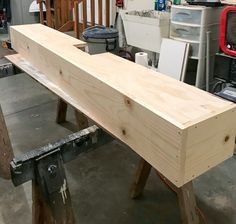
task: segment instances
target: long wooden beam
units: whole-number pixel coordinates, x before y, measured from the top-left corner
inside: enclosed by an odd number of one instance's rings
[[[37,75],[30,74],[45,86],[55,92],[62,98],[96,122],[130,147],[179,188],[183,185],[223,161],[232,156],[233,152],[236,128],[236,106],[232,103],[225,101],[192,86],[183,83],[151,70],[108,53],[92,56],[76,48],[82,42],[44,26],[37,24],[33,25],[15,26],[11,27],[11,34],[12,46],[20,55],[19,66],[30,65],[38,71]]]

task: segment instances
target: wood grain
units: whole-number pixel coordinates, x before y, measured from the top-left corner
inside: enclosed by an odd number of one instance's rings
[[[96,122],[130,147],[177,186],[181,186],[233,155],[236,120],[236,108],[234,104],[223,100],[203,91],[141,66],[108,53],[92,56],[74,47],[79,41],[51,29],[38,24],[11,27],[11,35],[13,47],[20,55],[7,57],[20,67],[32,67],[39,71],[37,75],[27,72],[34,78],[53,91],[87,116]]]

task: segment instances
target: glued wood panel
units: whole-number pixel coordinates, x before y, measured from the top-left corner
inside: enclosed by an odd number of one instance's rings
[[[223,100],[203,91],[141,66],[108,53],[91,56],[73,46],[79,44],[76,40],[49,28],[41,25],[11,26],[11,35],[13,48],[20,54],[12,61],[20,67],[30,66],[38,71],[37,75],[33,72],[29,74],[100,125],[129,146],[178,187],[203,173],[232,155],[233,151],[236,122],[236,108],[234,104]],[[219,142],[211,148],[213,141]],[[202,152],[200,157],[196,150]]]

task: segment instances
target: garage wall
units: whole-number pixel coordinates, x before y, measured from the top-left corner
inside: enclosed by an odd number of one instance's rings
[[[154,1],[156,0],[123,0],[125,1],[125,5],[127,10],[143,10],[154,9]]]
[[[29,24],[37,22],[33,13],[29,13],[28,10],[30,5],[33,0],[11,0],[12,19],[12,23],[13,25],[24,24]],[[154,0],[124,0],[125,2],[125,9],[130,10],[137,10],[154,9]],[[115,2],[115,0],[112,0],[112,4],[114,12],[115,10],[115,6],[114,8]],[[113,13],[113,17],[115,17],[115,13]],[[112,18],[112,21],[114,21],[114,18]]]
[[[115,0],[110,0],[110,17],[111,25],[114,25],[115,20],[116,12]],[[91,22],[91,1],[89,0],[87,0],[87,21],[90,22]],[[103,4],[103,25],[105,25],[106,21],[106,7],[105,9],[106,4],[106,0],[101,0],[103,1],[102,6]],[[98,0],[95,0],[95,23],[99,24],[98,23]],[[80,21],[83,21],[83,9],[82,4],[79,4],[79,11]]]
[[[29,13],[29,7],[33,0],[11,0],[11,4],[12,18],[11,24],[14,25],[24,24],[28,24],[35,23],[36,22],[35,17],[33,13]]]

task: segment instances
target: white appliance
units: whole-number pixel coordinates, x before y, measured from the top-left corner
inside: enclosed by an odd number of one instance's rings
[[[140,11],[128,11],[122,10],[120,13],[123,21],[126,39],[128,45],[134,46],[143,49],[158,53],[160,52],[162,38],[168,38],[169,36],[170,16],[170,12],[162,12],[150,10]]]

